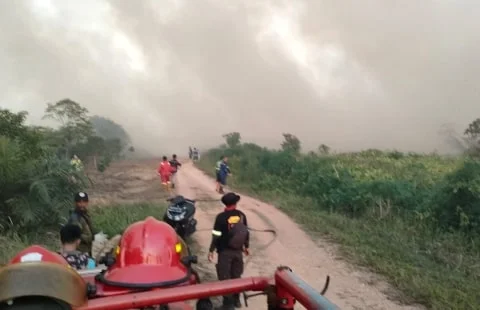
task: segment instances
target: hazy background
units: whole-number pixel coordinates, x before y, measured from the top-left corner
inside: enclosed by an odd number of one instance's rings
[[[338,150],[352,150],[371,147],[421,151],[451,150],[438,133],[442,123],[453,123],[459,131],[480,114],[479,94],[480,48],[480,4],[478,0],[451,1],[431,0],[270,0],[110,0],[0,0],[0,106],[30,112],[32,122],[39,122],[46,104],[68,97],[87,107],[91,113],[109,117],[127,129],[137,145],[158,152],[185,152],[189,144],[204,148],[220,143],[223,132],[240,131],[244,139],[270,146],[279,146],[282,131],[297,134],[306,149],[314,149],[323,142]]]

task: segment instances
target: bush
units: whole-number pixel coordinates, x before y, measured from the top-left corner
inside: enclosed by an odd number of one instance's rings
[[[432,207],[435,211],[436,219],[440,225],[444,228],[464,231],[466,234],[480,233],[480,162],[476,161],[467,161],[460,169],[448,175],[443,183],[438,189]]]
[[[5,233],[10,230],[22,233],[29,231],[34,231],[40,227],[49,227],[58,223],[72,205],[73,193],[79,190],[85,186],[85,177],[74,170],[68,162],[48,153],[35,155],[26,153],[24,147],[20,142],[0,136],[0,233]]]

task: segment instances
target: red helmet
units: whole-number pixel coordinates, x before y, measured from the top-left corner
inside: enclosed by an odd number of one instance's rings
[[[143,221],[136,222],[128,227],[123,234],[119,246],[116,250],[116,259],[115,263],[106,273],[102,282],[111,283],[145,284],[175,281],[186,277],[187,273],[187,269],[181,262],[181,257],[188,254],[188,251],[185,243],[176,233],[174,229],[166,223],[158,220],[152,217],[148,217]]]
[[[10,264],[23,263],[36,263],[45,262],[58,264],[66,266],[70,266],[69,265],[66,260],[60,255],[54,252],[48,250],[38,245],[33,245],[21,251],[15,256],[11,259]]]
[[[0,302],[8,301],[23,297],[34,296],[39,296],[56,299],[76,307],[84,305],[87,300],[87,284],[77,272],[73,270],[63,257],[40,246],[36,245],[27,248],[19,252],[10,262],[7,266],[0,268],[0,283],[5,284],[0,292]]]

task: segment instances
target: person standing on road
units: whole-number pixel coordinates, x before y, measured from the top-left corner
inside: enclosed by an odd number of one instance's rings
[[[243,254],[249,255],[249,235],[247,219],[244,213],[236,208],[237,204],[240,200],[240,196],[232,192],[224,195],[221,200],[225,207],[224,211],[217,215],[212,232],[212,241],[209,249],[208,260],[213,263],[215,249],[218,254],[218,258],[216,266],[218,281],[240,278],[244,270]],[[233,309],[233,307],[241,307],[240,297],[238,293],[232,296],[230,295],[223,297],[223,309]]]
[[[216,192],[219,192],[220,194],[220,169],[222,162],[225,157],[223,154],[216,163],[215,167],[216,183]]]
[[[191,161],[193,154],[192,148],[190,145],[189,147],[189,158]]]
[[[226,186],[227,177],[232,174],[228,165],[228,158],[224,155],[222,159],[219,164],[218,162],[217,165],[218,165],[217,182],[218,186],[217,190],[220,194],[224,194],[223,186]]]
[[[198,161],[199,159],[199,152],[197,148],[195,146],[193,149],[193,161]]]
[[[171,183],[170,179],[172,174],[172,167],[169,162],[167,156],[162,156],[162,161],[159,166],[157,170],[157,174],[160,176],[162,185],[168,193],[171,193],[171,189],[170,185]]]
[[[177,159],[177,155],[173,153],[172,158],[169,162],[172,168],[171,185],[172,188],[175,188],[175,186],[177,178],[177,174],[178,168],[182,166],[182,165]]]
[[[91,258],[92,252],[92,245],[94,237],[94,231],[92,226],[92,222],[88,210],[89,198],[87,193],[83,192],[80,192],[75,195],[74,199],[75,203],[75,208],[71,214],[69,220],[68,224],[77,225],[81,230],[80,243],[78,247],[78,251],[88,254]]]

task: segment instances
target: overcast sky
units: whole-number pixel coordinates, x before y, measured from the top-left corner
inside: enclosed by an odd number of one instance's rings
[[[108,117],[121,124],[130,132],[137,146],[146,147],[156,152],[184,152],[189,144],[205,148],[220,143],[222,133],[240,131],[244,139],[277,148],[282,139],[281,132],[291,132],[301,139],[306,149],[314,149],[323,142],[338,150],[353,150],[370,147],[420,151],[449,150],[438,132],[442,124],[453,123],[462,131],[473,118],[480,117],[479,91],[480,49],[480,2],[473,0],[453,1],[443,0],[294,0],[149,0],[0,0],[0,106],[30,112],[31,122],[39,122],[46,104],[68,97],[87,107],[91,113]]]

